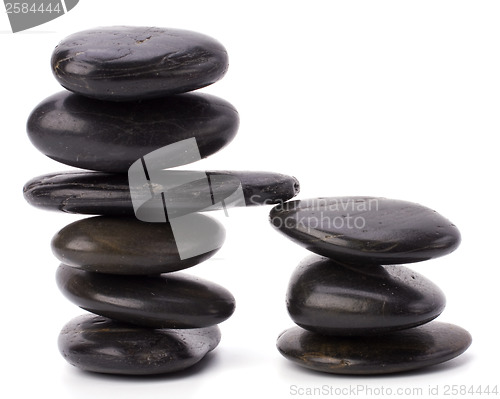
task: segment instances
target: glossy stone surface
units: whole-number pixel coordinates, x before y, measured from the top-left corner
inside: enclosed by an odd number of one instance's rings
[[[294,327],[282,332],[277,341],[277,348],[284,357],[306,368],[329,373],[366,375],[375,374],[385,374],[409,371],[442,363],[460,355],[470,346],[472,339],[469,333],[462,328],[451,324],[434,321],[425,325],[406,330],[368,337],[339,337],[322,335],[305,330],[299,327]]]
[[[196,364],[219,344],[221,337],[220,329],[216,326],[198,329],[155,329],[143,328],[115,321],[99,316],[87,314],[74,318],[64,326],[60,333],[58,341],[59,350],[63,356],[70,364],[83,370],[101,373],[131,375],[149,375],[167,373],[183,370]]]
[[[312,255],[302,261],[292,275],[286,297],[288,311],[293,321],[300,326],[310,331],[328,335],[368,335],[409,328],[428,322],[438,316],[444,310],[446,299],[440,288],[423,276],[406,267],[397,265],[382,266],[374,265],[351,265],[315,255]]]
[[[433,210],[415,203],[392,199],[369,197],[330,197],[291,201],[273,208],[270,213],[270,222],[279,231],[296,243],[319,255],[352,263],[369,264],[394,264],[418,262],[449,254],[458,247],[461,239],[459,231],[451,222]]]
[[[43,175],[35,178],[26,183],[23,190],[25,199],[33,206],[48,210],[58,210],[69,213],[75,213],[93,215],[130,216],[134,215],[127,175],[95,172],[67,172]],[[218,197],[223,197],[230,194],[234,191],[234,183],[227,189],[225,184],[216,184],[225,180],[214,179],[213,175],[235,177],[241,184],[246,206],[281,203],[288,200],[299,193],[299,182],[294,177],[272,172],[228,171],[206,171],[207,175],[211,177],[211,190]],[[177,209],[179,214],[202,209],[207,204],[198,198],[206,198],[210,193],[210,187],[203,185],[182,186],[182,190],[170,190],[165,197],[169,209]],[[164,188],[160,185],[154,185],[155,192],[163,192]],[[149,190],[148,186],[144,187],[145,191]]]
[[[190,246],[194,252],[200,254],[186,259],[181,259],[171,226],[167,223],[144,223],[132,217],[117,218],[101,216],[84,219],[71,223],[56,233],[51,242],[53,253],[62,263],[88,271],[105,273],[130,275],[134,274],[141,275],[170,272],[185,269],[207,260],[222,246],[225,238],[225,228],[213,218],[195,213],[193,221],[196,227],[191,236]],[[203,252],[209,248],[214,248],[208,252]]]
[[[61,163],[80,168],[106,172],[125,173],[135,161],[155,150],[186,139],[195,138],[201,158],[208,157],[226,146],[235,137],[239,124],[239,116],[235,108],[226,101],[208,94],[185,94],[153,100],[129,102],[125,103],[106,102],[87,98],[67,92],[60,92],[42,101],[33,111],[28,118],[27,127],[28,135],[33,145],[44,154]],[[185,164],[193,161],[186,160]]]
[[[152,27],[115,26],[92,29],[75,33],[62,40],[53,51],[51,62],[53,73],[59,83],[68,90],[90,97],[105,100],[124,101],[158,97],[191,91],[210,85],[223,77],[228,68],[228,56],[224,47],[216,40],[200,33],[183,30]]]
[[[73,303],[90,312],[121,321],[152,328],[199,328],[214,325],[222,322],[231,316],[235,307],[235,299],[229,291],[219,285],[202,279],[177,272],[158,276],[125,276],[96,273],[84,271],[70,266],[60,265],[56,274],[57,285],[63,294]]]

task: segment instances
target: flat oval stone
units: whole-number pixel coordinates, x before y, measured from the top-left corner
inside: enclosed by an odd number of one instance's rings
[[[134,216],[134,210],[127,175],[96,172],[67,172],[43,175],[35,178],[26,183],[23,190],[25,199],[33,206],[47,210],[57,210],[65,212],[92,215],[127,216]],[[277,173],[269,172],[235,171],[205,171],[206,175],[210,177],[211,187],[205,184],[193,185],[189,187],[183,186],[181,190],[169,190],[165,198],[168,208],[177,210],[178,215],[203,209],[206,203],[198,200],[210,195],[210,189],[219,197],[224,197],[231,194],[234,189],[234,184],[230,184],[229,191],[224,183],[226,180],[214,179],[213,176],[226,176],[236,178],[241,185],[245,201],[241,206],[247,206],[273,204],[284,202],[298,194],[300,188],[299,183],[294,177]],[[156,193],[164,192],[165,188],[161,185],[156,184],[152,187]],[[175,171],[165,171],[171,173]],[[163,207],[162,203],[158,205]]]
[[[133,163],[149,153],[171,144],[188,139],[195,138],[201,158],[206,158],[226,146],[235,136],[239,126],[239,116],[235,108],[225,100],[206,94],[184,94],[152,100],[122,103],[106,102],[87,98],[67,92],[60,92],[44,100],[33,110],[28,119],[27,126],[28,136],[35,147],[49,157],[64,164],[80,168],[115,173],[126,173]],[[185,164],[193,161],[186,158]]]
[[[190,247],[189,253],[194,253],[198,255],[181,259],[172,228],[169,223],[148,223],[142,222],[132,217],[118,218],[100,216],[79,220],[68,225],[55,234],[51,242],[53,254],[64,264],[89,271],[113,274],[142,275],[171,272],[188,268],[205,261],[218,251],[223,244],[225,237],[225,230],[221,223],[210,217],[200,214],[192,214],[190,222],[196,226],[189,238],[191,242],[182,244]]]
[[[51,61],[52,69],[55,77],[62,86],[71,91],[86,96],[103,100],[124,101],[159,97],[191,91],[210,85],[223,77],[228,69],[228,57],[226,49],[216,40],[208,36],[195,32],[183,30],[151,27],[114,26],[116,27],[104,27],[82,31],[71,35],[62,40],[54,50]]]
[[[327,335],[368,335],[409,328],[426,323],[437,317],[444,310],[446,301],[443,292],[430,280],[406,267],[395,265],[384,266],[372,265],[351,265],[315,255],[312,255],[301,262],[292,275],[286,297],[288,311],[293,321],[304,329]]]
[[[220,329],[216,326],[197,329],[155,329],[143,328],[115,321],[99,316],[87,314],[74,318],[63,327],[58,338],[58,346],[62,355],[71,365],[87,371],[112,374],[135,375],[148,375],[168,373],[183,370],[196,364],[219,344],[221,337]]]
[[[296,243],[317,254],[351,263],[394,264],[418,262],[449,254],[459,246],[461,238],[459,231],[451,222],[433,210],[415,203],[392,199],[368,197],[331,197],[292,201],[274,207],[270,213],[270,222],[279,231]]]
[[[56,274],[57,285],[63,294],[72,302],[87,311],[119,321],[130,323],[146,327],[159,328],[198,328],[211,326],[222,322],[231,316],[235,307],[235,299],[229,291],[214,283],[178,272],[159,276],[134,276],[116,275],[88,272],[70,266],[60,265]]]
[[[323,372],[338,374],[368,375],[394,373],[408,371],[439,364],[454,358],[465,352],[472,342],[470,334],[462,328],[451,324],[434,321],[424,325],[410,329],[379,335],[367,337],[343,337],[327,336],[307,331],[299,327],[294,327],[282,332],[277,341],[277,348],[284,357],[303,367]]]

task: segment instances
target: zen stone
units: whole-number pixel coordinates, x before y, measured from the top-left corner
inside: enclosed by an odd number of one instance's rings
[[[435,318],[445,309],[445,296],[437,286],[423,276],[403,266],[351,265],[315,255],[312,255],[301,262],[291,277],[286,300],[289,314],[295,323],[307,330],[327,335],[368,335],[409,328],[426,323]]]
[[[214,283],[195,277],[186,275],[178,272],[170,274],[155,276],[125,276],[96,273],[84,271],[70,266],[60,265],[56,274],[56,279],[58,286],[62,292],[69,300],[87,311],[117,320],[147,327],[158,328],[199,328],[214,325],[222,322],[231,316],[235,307],[235,299],[229,291]]]
[[[60,42],[54,50],[51,61],[53,73],[60,84],[68,90],[86,96],[104,100],[124,101],[158,97],[191,91],[210,85],[223,77],[228,68],[228,56],[224,47],[217,40],[202,34],[184,30],[147,27],[116,26],[93,29],[72,34]]]
[[[52,249],[55,256],[64,264],[89,271],[114,274],[140,274],[144,275],[171,272],[191,267],[208,259],[222,247],[225,237],[225,228],[213,218],[199,214],[192,214],[189,222],[196,226],[189,237],[189,241],[182,244],[189,247],[189,252],[198,255],[181,258],[171,225],[167,223],[144,223],[132,217],[117,218],[101,216],[83,219],[70,224],[59,231],[52,239]]]
[[[270,213],[270,221],[273,226],[293,241],[313,252],[327,257],[352,263],[393,264],[418,262],[449,254],[458,247],[461,239],[459,231],[451,222],[433,210],[412,202],[382,198],[364,197],[332,197],[292,201],[274,207]]]
[[[235,108],[224,100],[208,94],[185,94],[153,100],[122,103],[106,102],[87,98],[67,92],[60,92],[44,100],[34,109],[29,117],[27,125],[28,136],[35,147],[49,157],[61,163],[80,168],[107,172],[126,173],[131,165],[142,157],[163,147],[188,139],[195,139],[199,154],[198,159],[207,157],[223,148],[235,137],[239,124],[239,116]],[[177,165],[186,164],[197,160],[187,157]]]
[[[327,336],[307,331],[299,327],[294,327],[287,330],[280,335],[277,341],[277,348],[283,356],[301,366],[318,371],[337,374],[355,374],[362,375],[395,373],[417,369],[442,363],[460,355],[470,346],[472,339],[469,333],[463,328],[450,324],[435,321],[424,325],[406,330],[368,337],[341,337]]]
[[[168,373],[179,371],[195,365],[217,346],[221,338],[221,334],[218,326],[196,329],[153,329],[137,327],[132,325],[115,321],[99,316],[86,314],[73,319],[65,325],[60,333],[58,341],[59,350],[63,356],[71,365],[87,371],[102,373],[130,375],[148,375]]]
[[[33,206],[48,210],[58,210],[69,213],[75,213],[92,215],[133,216],[134,212],[127,175],[121,174],[110,174],[98,172],[78,172],[72,172],[49,174],[37,177],[26,183],[23,190],[25,199]],[[188,186],[184,185],[178,189],[167,190],[161,185],[155,183],[152,187],[156,194],[168,191],[165,196],[166,206],[170,210],[176,211],[179,215],[203,209],[207,204],[205,200],[212,193],[219,199],[224,198],[234,192],[236,183],[241,185],[245,201],[241,206],[249,206],[281,203],[294,197],[299,191],[299,182],[294,177],[272,172],[228,171],[207,171],[205,175],[210,178],[211,185],[202,182]],[[147,183],[144,187],[144,192],[150,192]],[[163,203],[155,205],[163,208]],[[164,171],[173,174],[177,171]]]

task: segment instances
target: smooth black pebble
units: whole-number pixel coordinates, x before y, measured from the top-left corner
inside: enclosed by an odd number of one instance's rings
[[[225,230],[221,223],[210,217],[200,214],[192,214],[189,221],[195,226],[188,238],[189,242],[182,244],[189,247],[189,253],[197,255],[181,258],[173,231],[169,223],[150,223],[142,222],[132,217],[125,217],[119,218],[100,216],[79,220],[66,226],[54,235],[51,244],[53,253],[62,263],[88,271],[114,274],[137,275],[145,275],[170,272],[188,268],[207,260],[222,247],[225,237]]]
[[[159,328],[199,328],[214,325],[222,322],[231,316],[235,308],[235,300],[232,294],[226,289],[214,283],[178,272],[155,276],[131,276],[104,274],[84,271],[70,266],[60,265],[56,274],[57,285],[63,294],[72,302],[83,309],[113,319],[146,327]]]
[[[216,326],[197,329],[153,329],[137,327],[126,323],[117,322],[104,317],[87,314],[74,318],[63,327],[58,338],[58,346],[62,355],[71,365],[87,371],[112,374],[135,375],[149,375],[175,372],[191,367],[201,360],[220,343],[221,336],[220,329]]]
[[[310,332],[299,327],[294,327],[282,332],[277,341],[277,348],[284,357],[303,367],[323,372],[338,374],[355,374],[362,375],[395,373],[413,370],[442,363],[458,356],[467,350],[472,341],[470,334],[462,328],[451,324],[433,321],[424,325],[410,329],[379,335],[367,337],[344,337],[328,336]]]
[[[206,35],[191,31],[153,27],[114,26],[97,28],[74,33],[61,41],[53,51],[51,62],[53,73],[59,83],[68,90],[86,96],[103,100],[124,101],[158,97],[191,91],[210,85],[223,77],[228,69],[228,57],[226,49],[216,40]]]
[[[225,100],[206,94],[183,94],[154,100],[119,103],[91,99],[67,92],[60,92],[44,100],[33,110],[28,119],[27,126],[28,135],[33,145],[44,154],[58,162],[79,168],[114,173],[126,173],[131,165],[142,157],[156,150],[183,140],[194,138],[201,158],[205,158],[215,153],[227,145],[236,135],[239,125],[239,115],[235,108]],[[187,164],[196,160],[187,155],[185,160],[181,160],[177,165]]]
[[[286,297],[288,312],[295,323],[307,330],[328,335],[368,335],[410,328],[430,321],[438,316],[444,310],[446,301],[443,293],[440,288],[423,276],[406,267],[397,265],[382,266],[374,265],[350,265],[316,255],[312,255],[302,261],[292,275]]]
[[[93,215],[126,216],[134,216],[134,211],[127,175],[96,172],[75,171],[50,174],[36,177],[25,184],[23,191],[25,199],[33,206],[47,210],[58,210],[63,212]],[[154,184],[152,188],[156,196],[166,192],[164,196],[167,208],[180,215],[190,212],[201,210],[213,202],[206,203],[206,198],[210,198],[211,193],[218,199],[223,199],[235,192],[235,183],[241,184],[244,198],[244,203],[239,206],[249,206],[281,203],[290,199],[297,195],[300,189],[298,180],[291,176],[272,172],[234,171],[205,171],[206,176],[210,179],[211,185],[207,185],[205,181],[196,181],[189,185],[183,185],[178,188],[166,190],[161,184]],[[150,201],[149,205],[163,210],[163,203]],[[149,193],[150,188],[149,184],[145,184],[142,192]],[[180,172],[171,170],[164,172],[173,175]]]
[[[330,197],[290,201],[284,204],[275,206],[270,213],[270,222],[279,231],[296,243],[315,253],[331,258],[352,263],[393,264],[418,262],[449,254],[459,246],[461,238],[459,230],[448,220],[433,210],[418,204],[406,201],[372,197]]]

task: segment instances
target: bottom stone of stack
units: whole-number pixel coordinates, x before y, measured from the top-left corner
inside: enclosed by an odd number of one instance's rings
[[[131,375],[149,375],[175,372],[191,367],[200,361],[219,344],[221,337],[220,328],[216,325],[204,328],[186,329],[154,329],[138,327],[130,324],[119,322],[100,316],[87,314],[74,318],[63,327],[59,336],[58,343],[59,349],[64,358],[72,365],[84,370],[101,373]]]
[[[472,342],[471,335],[461,327],[451,324],[434,321],[418,327],[379,335],[367,336],[327,336],[305,330],[299,327],[294,327],[285,331],[278,337],[277,348],[284,357],[306,368],[328,373],[364,375],[397,373],[439,364],[454,358],[465,352]]]

